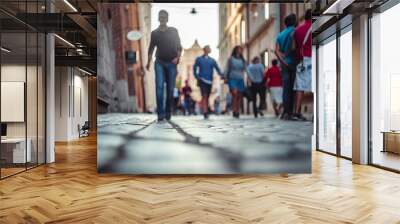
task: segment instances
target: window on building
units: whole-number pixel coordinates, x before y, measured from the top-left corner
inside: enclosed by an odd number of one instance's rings
[[[234,37],[234,41],[235,45],[238,45],[239,44],[239,40],[240,36],[238,26],[235,27]]]
[[[246,22],[247,21],[243,20],[241,22],[241,42],[243,45],[246,41]]]
[[[264,66],[267,67],[269,66],[269,58],[268,51],[265,51],[263,54],[263,58]]]
[[[264,6],[264,16],[266,20],[268,20],[270,15],[269,14],[269,3],[265,3]]]

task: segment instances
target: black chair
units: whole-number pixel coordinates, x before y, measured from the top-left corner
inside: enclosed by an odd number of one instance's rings
[[[79,134],[79,138],[84,137],[85,137],[89,136],[89,132],[90,126],[89,121],[85,121],[84,125],[81,128],[79,124],[78,126]]]

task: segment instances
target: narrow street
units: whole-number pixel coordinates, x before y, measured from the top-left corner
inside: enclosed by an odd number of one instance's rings
[[[259,118],[255,119],[251,116],[244,116],[239,119],[234,119],[230,116],[211,116],[209,120],[205,120],[200,116],[174,116],[170,122],[156,123],[156,115],[146,114],[113,114],[98,115],[98,170],[103,173],[108,172],[130,174],[211,174],[252,173],[275,173],[279,172],[292,173],[298,173],[311,172],[311,146],[312,122],[282,121],[272,117]]]

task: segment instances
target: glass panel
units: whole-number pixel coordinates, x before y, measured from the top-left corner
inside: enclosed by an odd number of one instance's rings
[[[2,50],[1,65],[1,120],[4,131],[1,143],[2,168],[1,172],[3,177],[11,175],[24,170],[26,165],[26,160],[30,158],[30,151],[26,152],[26,137],[25,102],[26,80],[26,33],[1,33],[1,44],[7,51]]]
[[[38,43],[38,37],[36,32],[27,33],[28,42],[28,49],[27,78],[26,86],[27,90],[26,98],[27,108],[26,106],[27,114],[27,149],[32,153],[28,154],[30,157],[28,160],[28,168],[33,167],[37,165],[37,159],[38,155],[37,152],[38,146],[37,142],[38,122],[37,115],[38,117],[38,106],[37,108],[38,100],[37,84],[38,78],[38,66],[37,68],[38,60],[38,51],[37,47]]]
[[[23,23],[1,12],[0,13],[1,46],[2,48],[1,53],[2,57],[0,61],[1,67],[2,107],[0,108],[2,113],[2,143],[0,146],[0,158],[1,176],[2,178],[35,166],[39,163],[44,163],[45,159],[45,78],[44,72],[45,58],[45,35],[31,29]],[[26,13],[43,13],[45,10],[45,0],[31,1],[19,0],[21,1],[1,1],[0,7],[21,20],[27,19]],[[31,17],[34,19],[39,17]]]
[[[45,34],[39,34],[38,56],[39,60],[38,67],[38,144],[37,142],[38,148],[38,164],[42,164],[45,163],[45,62],[46,58],[45,45]]]
[[[38,33],[34,30],[27,30],[27,51],[28,55],[27,68],[27,97],[26,101],[27,107],[26,106],[27,114],[27,151],[31,150],[30,156],[30,160],[28,160],[27,167],[29,168],[37,166],[38,161],[38,137],[37,139],[38,131],[38,59]],[[27,6],[26,11],[28,13],[35,13],[35,14],[39,12],[39,5],[37,1],[27,2]],[[30,19],[33,20],[38,19],[38,17],[36,16]],[[33,23],[38,22],[36,21],[32,21]]]
[[[318,88],[318,100],[319,100],[318,104],[319,134],[318,144],[319,149],[332,153],[336,153],[336,84],[336,39],[335,39],[325,44],[320,45],[318,55],[318,73],[319,77]]]
[[[392,8],[380,14],[375,15],[371,20],[372,24],[372,70],[371,85],[372,91],[371,104],[371,116],[372,124],[371,128],[372,140],[372,163],[393,169],[400,170],[400,112],[398,96],[400,95],[400,68],[398,65],[398,52],[400,52],[400,45],[397,43],[400,38],[400,33],[393,29],[400,20],[400,3]]]
[[[317,102],[317,98],[316,94],[317,90],[316,91],[317,85],[316,87],[317,81],[317,69],[316,71],[317,65],[317,60],[316,56],[317,54],[317,50],[315,45],[312,45],[312,89],[314,94],[313,95],[313,102]],[[315,150],[317,149],[316,145],[317,139],[316,140],[317,128],[317,124],[315,114],[313,117],[313,130],[312,145],[312,149]],[[317,103],[314,103],[313,106],[313,111],[317,111]]]
[[[340,77],[340,109],[341,131],[341,155],[351,158],[352,156],[352,32],[350,31],[343,34],[340,38],[340,70],[341,68]]]

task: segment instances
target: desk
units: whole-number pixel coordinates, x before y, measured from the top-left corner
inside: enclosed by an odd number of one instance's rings
[[[385,131],[380,133],[383,133],[383,152],[390,152],[398,154],[400,154],[400,131]]]
[[[28,138],[25,142],[25,138],[4,138],[6,139],[1,139],[1,151],[2,149],[1,155],[6,161],[6,163],[22,163],[31,162],[31,139]],[[25,152],[25,148],[26,142],[28,143]]]

